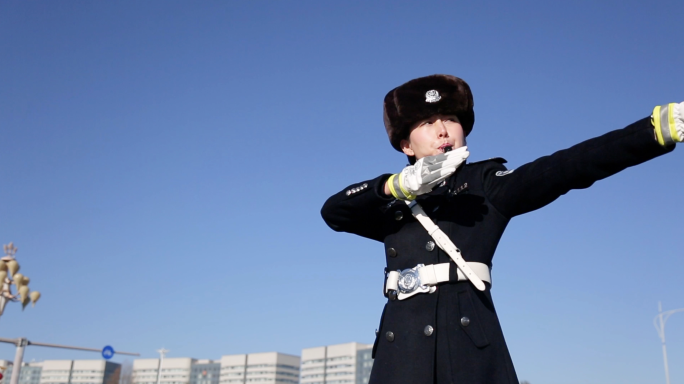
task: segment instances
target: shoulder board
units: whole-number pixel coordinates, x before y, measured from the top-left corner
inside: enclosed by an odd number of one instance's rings
[[[474,162],[469,162],[470,165],[482,163],[490,161],[493,161],[503,164],[507,163],[507,160],[501,157],[494,157],[496,158],[485,159],[487,160],[482,160]]]

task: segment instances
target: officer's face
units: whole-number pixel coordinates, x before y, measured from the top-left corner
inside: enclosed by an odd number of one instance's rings
[[[404,153],[409,156],[415,156],[416,160],[428,156],[436,155],[444,152],[445,147],[450,146],[455,149],[464,146],[466,143],[462,127],[458,119],[455,115],[435,115],[427,119],[422,120],[415,124],[412,128],[408,139],[402,140],[400,144]]]

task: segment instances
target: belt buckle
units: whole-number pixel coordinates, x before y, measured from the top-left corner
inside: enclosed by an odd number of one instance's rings
[[[420,276],[418,270],[420,268],[424,266],[424,264],[419,264],[415,266],[417,267],[402,270],[398,270],[400,276],[399,276],[397,284],[399,292],[405,295],[410,294],[418,290],[424,291],[429,290],[429,287],[421,284]]]

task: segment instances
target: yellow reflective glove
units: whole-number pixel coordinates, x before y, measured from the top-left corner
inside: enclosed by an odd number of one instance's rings
[[[684,102],[680,103],[672,103],[665,105],[655,107],[651,116],[651,121],[654,127],[657,141],[663,146],[667,146],[684,141]]]

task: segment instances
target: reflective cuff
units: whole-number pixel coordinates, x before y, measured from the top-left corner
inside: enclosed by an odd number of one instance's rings
[[[400,200],[413,200],[417,197],[412,194],[404,188],[402,181],[401,174],[394,174],[388,179],[387,183],[391,193],[394,197]]]
[[[663,146],[669,146],[678,142],[682,142],[684,137],[683,127],[684,123],[677,120],[681,120],[680,111],[679,112],[680,105],[673,103],[655,107],[651,116],[651,122],[654,127],[657,141]]]

